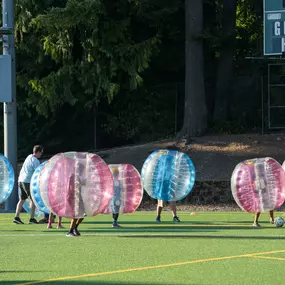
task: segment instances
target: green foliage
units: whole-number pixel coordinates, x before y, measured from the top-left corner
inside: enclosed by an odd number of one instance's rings
[[[134,89],[143,82],[140,74],[148,67],[153,53],[159,41],[156,31],[142,39],[136,39],[135,35],[141,29],[145,29],[144,25],[137,16],[138,10],[131,2],[125,1],[118,2],[109,1],[89,0],[79,1],[69,0],[64,8],[52,8],[44,14],[38,16],[32,20],[33,26],[43,35],[41,39],[44,51],[55,63],[54,71],[45,76],[32,79],[29,82],[34,92],[40,95],[41,100],[48,102],[50,111],[61,106],[66,102],[72,105],[78,103],[91,109],[95,108],[102,98],[107,97],[110,103],[121,88]],[[43,112],[43,108],[38,105],[37,111]],[[121,6],[129,9],[127,14]],[[116,15],[112,11],[117,11]]]
[[[245,57],[254,56],[262,56],[263,52],[263,20],[262,5],[256,1],[240,0],[237,9],[237,20],[236,24],[237,34],[237,43],[236,56],[235,54],[237,68],[236,69],[236,74],[250,74],[258,72],[258,68],[256,68],[256,64],[252,64],[252,62],[244,59]]]
[[[107,122],[104,127],[106,128],[107,132],[116,137],[130,139],[136,142],[143,142],[165,138],[170,136],[174,136],[175,132],[175,126],[176,122],[175,113],[177,95],[175,87],[167,85],[153,88],[142,88],[136,91],[125,94],[125,96],[118,96],[110,106],[109,109],[109,115],[107,115]]]
[[[168,70],[173,74],[171,70],[179,70],[184,65],[183,54],[183,12],[183,0],[167,1],[156,0],[152,1],[106,1],[28,0],[16,0],[16,11],[15,34],[17,53],[17,91],[20,152],[25,152],[30,144],[43,141],[51,146],[64,145],[65,139],[69,136],[67,132],[79,135],[76,129],[84,131],[77,123],[85,119],[89,128],[84,134],[80,133],[78,145],[89,138],[93,128],[90,119],[93,115],[93,110],[99,108],[108,112],[108,118],[116,117],[117,111],[114,106],[108,107],[100,103],[105,97],[111,103],[116,94],[120,94],[122,100],[121,109],[125,108],[124,104],[128,104],[128,94],[140,86],[145,85],[149,82],[165,81]],[[66,104],[72,106],[74,115],[66,115]],[[66,120],[65,116],[69,116],[71,129],[62,123]],[[111,131],[110,124],[108,130],[112,133],[116,132],[115,125]],[[152,59],[154,63],[152,70],[148,70]],[[132,117],[126,117],[131,123]],[[164,42],[168,41],[166,46]]]
[[[113,137],[136,141],[149,140],[173,135],[175,131],[175,117],[184,115],[179,114],[175,115],[174,101],[170,98],[165,99],[165,93],[172,91],[169,83],[184,82],[185,56],[184,0],[80,0],[16,0],[16,10],[15,33],[17,57],[17,96],[20,152],[35,142],[44,142],[52,146],[68,146],[67,141],[75,141],[70,147],[92,146],[91,134],[93,130],[92,120],[94,111],[104,115],[99,124],[105,127],[100,132],[109,134]],[[234,57],[234,76],[245,76],[257,79],[266,71],[266,63],[244,60],[248,56],[262,55],[262,1],[252,0],[238,0],[236,28],[236,51]],[[205,50],[205,78],[207,89],[210,122],[215,99],[214,94],[217,70],[221,46],[228,41],[221,32],[223,7],[222,0],[204,1],[204,34],[196,36],[203,38]],[[239,132],[260,126],[260,88],[256,88],[257,82],[241,87],[239,80],[233,78],[229,94],[231,100],[229,121],[212,123],[213,129],[225,132]],[[164,85],[165,89],[155,90],[150,86]],[[184,103],[179,101],[176,109],[183,110]],[[65,124],[66,119],[70,125]]]

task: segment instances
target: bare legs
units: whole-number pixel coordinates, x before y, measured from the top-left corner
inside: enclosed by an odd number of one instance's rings
[[[161,214],[163,207],[162,207],[158,205],[157,206],[157,219],[160,219]]]
[[[19,217],[21,211],[23,207],[23,205],[25,201],[25,200],[20,199],[17,204],[16,209],[15,217]]]
[[[32,199],[30,199],[30,211],[31,211],[30,215],[30,219],[34,219],[35,209],[36,208],[34,203]]]
[[[260,227],[259,222],[259,218],[261,213],[259,212],[257,213],[255,213],[254,221],[253,226],[258,227]],[[269,210],[270,219],[270,223],[273,224],[274,224],[274,212],[272,209],[270,212]]]
[[[169,205],[170,203],[170,207],[172,211],[173,218],[176,217],[177,217],[176,204],[175,202],[170,202]]]
[[[52,228],[52,223],[54,220],[53,216],[55,215],[51,212],[50,211],[48,222],[47,228]],[[59,229],[63,228],[62,223],[62,217],[59,216],[58,219],[58,223],[57,228]]]
[[[82,222],[84,219],[85,218],[82,218],[78,219],[72,219],[71,222],[69,231],[67,235],[68,236],[79,236],[81,235],[79,231],[78,232],[78,227]]]
[[[274,224],[274,212],[272,209],[269,213],[270,217],[270,223],[273,224]]]
[[[173,220],[175,222],[180,222],[179,218],[177,216],[176,202],[169,202],[170,207],[172,212]],[[158,200],[157,209],[157,213],[156,222],[161,222],[160,218],[162,210],[164,205],[164,201],[160,200]]]
[[[19,218],[21,211],[25,202],[25,199],[20,199],[17,204],[16,209],[15,217],[18,218]],[[34,219],[35,209],[36,208],[34,203],[32,199],[30,197],[30,218],[31,220]]]

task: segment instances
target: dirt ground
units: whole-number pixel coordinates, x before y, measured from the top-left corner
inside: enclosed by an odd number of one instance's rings
[[[272,157],[282,164],[285,159],[285,133],[280,133],[276,134],[267,134],[263,135],[257,134],[229,135],[209,135],[197,138],[193,138],[191,144],[186,146],[184,142],[177,142],[169,140],[133,146],[123,147],[97,152],[108,164],[127,163],[132,164],[140,171],[145,160],[153,150],[166,147],[174,144],[180,146],[191,158],[196,168],[196,181],[229,181],[233,170],[238,163],[244,160],[262,157]]]
[[[191,143],[187,145],[183,142],[177,142],[168,140],[140,145],[123,147],[97,152],[108,164],[124,163],[128,163],[132,164],[140,171],[145,160],[152,151],[156,149],[164,148],[171,145],[176,145],[182,148],[191,158],[196,168],[196,181],[211,181],[215,182],[224,181],[230,181],[232,172],[237,164],[243,160],[264,157],[272,157],[282,164],[285,159],[285,133],[280,133],[276,134],[267,134],[263,135],[257,134],[227,135],[208,135],[201,137],[192,139]],[[234,203],[222,204],[208,204],[206,205],[178,203],[177,207],[179,211],[193,211],[194,213],[200,211],[241,211],[239,207]],[[149,210],[154,211],[157,207],[154,199],[143,201],[138,210]],[[169,212],[169,206],[164,209]],[[284,211],[284,207],[278,210]]]
[[[182,142],[176,142],[171,140],[167,140],[139,145],[121,147],[97,152],[108,164],[129,163],[133,165],[140,171],[144,162],[148,156],[153,150],[163,148],[167,146],[174,145],[180,146],[191,158],[196,168],[196,181],[202,182],[204,181],[209,182],[230,181],[232,172],[236,165],[243,160],[261,157],[272,157],[282,164],[285,159],[285,133],[269,134],[264,135],[254,134],[232,135],[208,135],[201,137],[192,139],[190,145],[186,145]],[[178,211],[241,211],[235,203],[227,204],[189,205],[178,203]],[[153,199],[146,199],[141,205],[138,210],[155,210],[157,202]],[[164,210],[170,210],[168,206]],[[0,205],[0,212],[2,207],[4,205]]]

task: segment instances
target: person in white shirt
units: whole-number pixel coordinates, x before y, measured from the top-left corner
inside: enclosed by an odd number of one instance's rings
[[[30,211],[31,209],[29,224],[36,224],[38,223],[36,219],[34,217],[35,209],[35,205],[32,199],[30,192],[30,182],[33,174],[36,168],[40,165],[40,161],[39,160],[42,155],[43,151],[43,147],[39,145],[35,145],[33,149],[33,154],[30,154],[25,160],[22,166],[18,179],[18,184],[20,191],[20,199],[17,205],[16,210],[15,217],[13,221],[14,223],[19,224],[24,224],[19,217],[21,211],[24,203],[26,199],[30,198]]]

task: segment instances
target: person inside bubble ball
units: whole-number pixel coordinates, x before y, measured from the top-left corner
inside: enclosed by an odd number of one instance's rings
[[[40,159],[43,153],[43,147],[40,145],[36,145],[33,149],[33,154],[30,154],[25,160],[20,171],[19,177],[18,180],[18,184],[20,191],[20,199],[17,205],[16,210],[15,217],[13,221],[14,223],[19,224],[24,224],[20,218],[20,213],[23,207],[24,203],[26,199],[30,198],[30,217],[29,224],[38,224],[37,220],[34,217],[35,209],[35,205],[32,199],[30,191],[30,184],[32,176],[35,170],[40,164]]]
[[[112,212],[113,222],[112,227],[115,228],[121,228],[121,227],[118,223],[119,214],[121,203],[120,204],[121,196],[121,191],[122,191],[120,183],[118,182],[119,176],[119,170],[118,168],[114,168],[113,170],[113,174],[114,178],[116,181],[114,184],[114,196],[112,202]]]
[[[261,213],[259,212],[255,213],[255,215],[254,220],[253,227],[255,227],[259,228],[260,226],[259,222],[258,224],[259,218]],[[272,209],[270,212],[269,210],[270,219],[270,223],[273,224],[274,224],[274,212]]]
[[[78,216],[81,218],[72,218],[69,230],[69,232],[65,235],[69,237],[74,237],[79,236],[81,235],[79,231],[78,230],[79,225],[81,224],[84,219],[85,215],[86,216],[84,204],[82,196],[82,192],[83,192],[86,185],[85,166],[81,163],[76,162],[75,168],[79,171],[78,172],[76,176],[75,173],[72,173],[69,179],[69,183],[67,195],[67,203],[69,208],[69,212],[73,213],[75,217],[76,216]]]
[[[157,211],[156,222],[159,223],[161,222],[161,213],[163,208],[163,206],[164,208],[167,202],[168,201],[158,200],[157,205]],[[168,202],[171,209],[173,218],[173,222],[180,222],[180,220],[178,216],[177,215],[177,211],[176,202],[174,201],[170,201]],[[176,151],[183,152],[180,147],[173,145],[174,146],[170,146],[166,147],[167,150],[171,150]],[[151,151],[152,152],[155,150]]]

